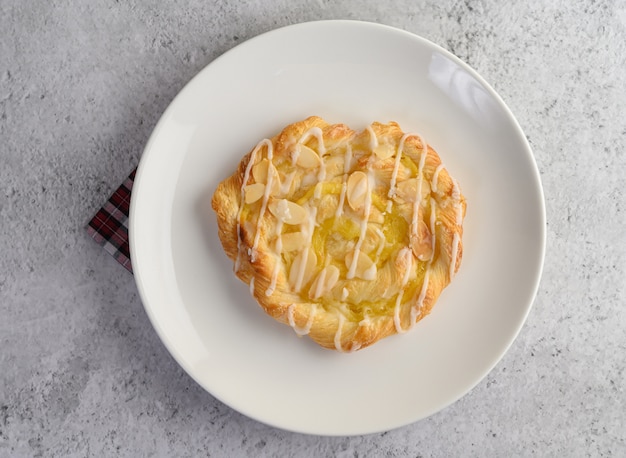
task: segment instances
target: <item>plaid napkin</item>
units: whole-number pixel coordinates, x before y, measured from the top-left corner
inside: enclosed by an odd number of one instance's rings
[[[128,222],[131,191],[133,186],[136,170],[135,168],[124,182],[111,196],[101,209],[95,215],[88,224],[86,229],[89,235],[99,244],[123,266],[132,274],[132,267],[130,257],[128,238]]]

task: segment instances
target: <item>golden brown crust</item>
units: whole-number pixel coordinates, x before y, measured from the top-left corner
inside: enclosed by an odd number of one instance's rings
[[[218,185],[211,204],[217,215],[219,236],[226,253],[235,263],[235,274],[246,283],[254,282],[250,290],[265,312],[326,348],[348,351],[364,348],[389,335],[407,330],[430,312],[439,295],[459,268],[462,256],[462,224],[466,207],[465,199],[433,149],[428,145],[425,157],[421,136],[405,135],[396,123],[376,123],[359,133],[342,124],[330,125],[317,116],[290,125],[271,140],[262,141],[242,159],[235,173]]]

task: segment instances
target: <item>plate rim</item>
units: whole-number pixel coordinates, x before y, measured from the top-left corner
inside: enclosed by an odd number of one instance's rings
[[[329,19],[300,22],[272,29],[254,36],[224,52],[200,69],[177,93],[160,116],[145,145],[137,169],[132,189],[129,213],[129,244],[134,278],[143,307],[161,342],[179,366],[206,392],[235,411],[264,424],[284,430],[304,434],[326,436],[348,436],[368,434],[390,430],[418,422],[446,409],[473,390],[495,367],[509,350],[526,322],[536,300],[544,269],[547,239],[547,225],[545,197],[541,176],[537,162],[527,138],[514,114],[502,98],[493,88],[475,69],[443,47],[421,36],[406,30],[376,22],[340,19]],[[230,54],[241,51],[252,42],[274,34],[285,33],[295,29],[327,25],[370,28],[376,28],[403,35],[408,39],[419,42],[424,46],[435,50],[451,60],[475,78],[504,111],[519,138],[537,186],[538,200],[540,204],[537,209],[540,231],[538,243],[539,252],[535,267],[532,287],[528,291],[529,300],[525,305],[523,316],[509,335],[503,348],[483,373],[464,389],[449,397],[449,402],[442,404],[430,412],[417,416],[410,422],[403,421],[392,426],[353,433],[310,431],[290,427],[260,416],[240,408],[235,408],[218,394],[209,389],[195,376],[173,344],[167,337],[147,299],[146,285],[142,276],[136,241],[140,238],[137,234],[136,216],[137,210],[141,203],[140,198],[144,193],[142,185],[154,149],[153,145],[180,99],[210,67],[217,65]]]

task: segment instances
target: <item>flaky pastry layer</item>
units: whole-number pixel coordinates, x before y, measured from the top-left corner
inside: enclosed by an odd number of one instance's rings
[[[212,206],[217,215],[219,236],[226,253],[234,262],[236,275],[250,286],[250,291],[267,314],[293,328],[298,335],[306,335],[323,347],[343,351],[353,351],[364,348],[389,335],[405,332],[430,312],[441,292],[450,282],[459,267],[462,256],[462,225],[467,205],[457,183],[448,173],[437,153],[418,134],[404,134],[396,122],[372,124],[358,133],[343,124],[329,124],[319,117],[310,117],[288,126],[274,138],[262,140],[243,158],[234,174],[219,184],[213,196]]]

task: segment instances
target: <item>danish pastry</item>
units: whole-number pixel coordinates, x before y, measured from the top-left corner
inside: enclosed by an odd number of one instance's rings
[[[306,335],[323,347],[340,351],[355,351],[366,347],[389,335],[406,332],[430,312],[442,290],[449,284],[460,265],[462,256],[462,225],[467,204],[457,183],[448,173],[437,153],[418,134],[404,134],[397,123],[374,123],[358,133],[343,124],[329,124],[319,117],[311,117],[288,126],[274,138],[261,140],[241,161],[234,174],[219,184],[213,196],[212,206],[217,216],[219,236],[227,256],[233,260],[235,274],[248,285],[252,294],[267,314],[292,328],[299,336]]]

